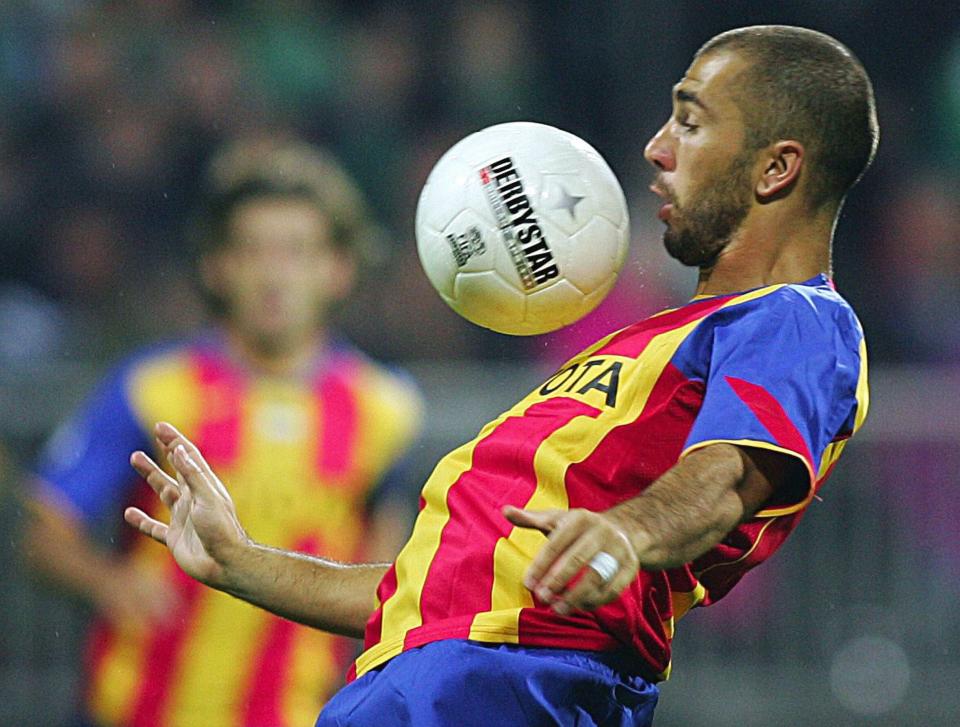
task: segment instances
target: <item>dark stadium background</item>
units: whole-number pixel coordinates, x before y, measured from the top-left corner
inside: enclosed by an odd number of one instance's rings
[[[341,322],[351,337],[377,356],[407,365],[420,378],[429,402],[429,430],[418,452],[424,470],[448,446],[462,441],[586,339],[688,295],[693,278],[662,253],[642,145],[668,114],[668,92],[701,42],[725,28],[761,22],[799,23],[836,35],[857,53],[875,80],[883,134],[876,167],[850,198],[836,237],[836,282],[864,321],[872,358],[872,417],[785,550],[716,608],[692,614],[678,627],[674,676],[663,688],[659,727],[837,726],[954,724],[960,714],[960,406],[960,5],[935,1],[636,2],[244,2],[23,0],[0,3],[0,543],[0,725],[60,725],[72,708],[82,610],[29,582],[16,561],[18,473],[57,420],[69,411],[99,372],[134,345],[192,327],[200,318],[183,231],[204,161],[218,142],[244,134],[297,132],[333,148],[363,184],[387,233],[389,255],[367,277]],[[519,119],[543,121],[585,136],[606,156],[626,187],[633,214],[633,260],[608,303],[590,319],[561,334],[529,340],[489,335],[459,320],[432,294],[419,270],[411,235],[415,197],[434,159],[457,138],[493,122]]]

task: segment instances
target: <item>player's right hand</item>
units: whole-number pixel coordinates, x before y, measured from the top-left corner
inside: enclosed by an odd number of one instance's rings
[[[119,628],[151,629],[171,625],[181,611],[181,599],[176,591],[167,587],[161,580],[146,573],[140,568],[123,559],[106,573],[99,586],[91,592],[90,597],[96,609]]]
[[[175,471],[176,479],[168,475],[145,452],[137,451],[131,455],[130,464],[149,484],[170,512],[169,524],[155,520],[137,507],[125,509],[124,518],[128,524],[167,547],[179,565],[187,574],[208,585],[221,588],[227,585],[228,567],[231,560],[250,540],[239,522],[234,504],[226,489],[206,462],[197,447],[170,424],[160,422],[155,429],[158,444]]]

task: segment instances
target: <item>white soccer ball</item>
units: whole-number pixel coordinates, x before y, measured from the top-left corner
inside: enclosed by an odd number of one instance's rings
[[[625,198],[618,180],[599,153],[579,137],[550,126],[527,122],[513,122],[491,126],[464,138],[443,155],[430,174],[420,195],[416,216],[416,235],[420,261],[433,287],[456,312],[476,324],[502,333],[521,335],[545,333],[574,322],[593,310],[611,289],[628,254],[629,222]]]

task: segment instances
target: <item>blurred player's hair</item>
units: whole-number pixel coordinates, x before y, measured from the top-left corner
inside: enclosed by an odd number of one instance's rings
[[[791,139],[804,143],[810,176],[809,195],[812,208],[841,203],[848,190],[857,182],[872,162],[878,144],[879,132],[872,84],[863,66],[847,47],[828,35],[805,28],[777,25],[760,25],[730,30],[709,40],[697,53],[698,58],[716,51],[735,51],[750,63],[736,83],[735,99],[746,120],[749,149],[758,150],[776,141]]]
[[[325,150],[299,139],[253,138],[228,142],[215,153],[208,165],[202,185],[197,213],[192,221],[191,235],[198,254],[202,257],[232,244],[229,229],[232,216],[240,205],[255,199],[286,199],[303,200],[315,206],[331,225],[333,245],[352,256],[361,271],[381,262],[384,249],[383,229],[375,223],[363,194],[342,166]],[[212,311],[218,314],[225,313],[223,302],[201,284],[201,294]]]
[[[379,257],[382,232],[374,223],[364,196],[346,171],[329,153],[318,147],[300,140],[257,138],[231,142],[218,151],[209,163],[203,186],[196,235],[201,254],[211,252],[230,243],[228,228],[232,214],[238,206],[253,199],[266,198],[301,199],[315,205],[331,224],[333,242],[337,247],[354,255],[361,264],[373,262]]]

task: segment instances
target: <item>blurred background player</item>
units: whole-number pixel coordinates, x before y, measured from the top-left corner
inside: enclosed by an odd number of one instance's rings
[[[143,483],[129,477],[129,451],[152,446],[151,425],[160,418],[179,423],[229,478],[233,496],[256,538],[280,547],[329,554],[341,559],[392,559],[404,536],[407,521],[394,486],[403,454],[417,430],[421,402],[408,381],[378,366],[338,337],[328,324],[330,309],[346,296],[375,239],[363,199],[342,170],[320,150],[299,142],[248,141],[225,148],[211,163],[198,231],[201,288],[215,318],[211,328],[134,355],[105,378],[41,456],[28,500],[33,515],[26,530],[25,549],[31,565],[55,584],[88,600],[95,612],[85,665],[87,724],[108,726],[179,725],[276,727],[305,724],[341,682],[352,644],[285,621],[189,581],[163,549],[141,538],[122,543],[121,553],[101,547],[91,533],[92,525],[136,496]]]

